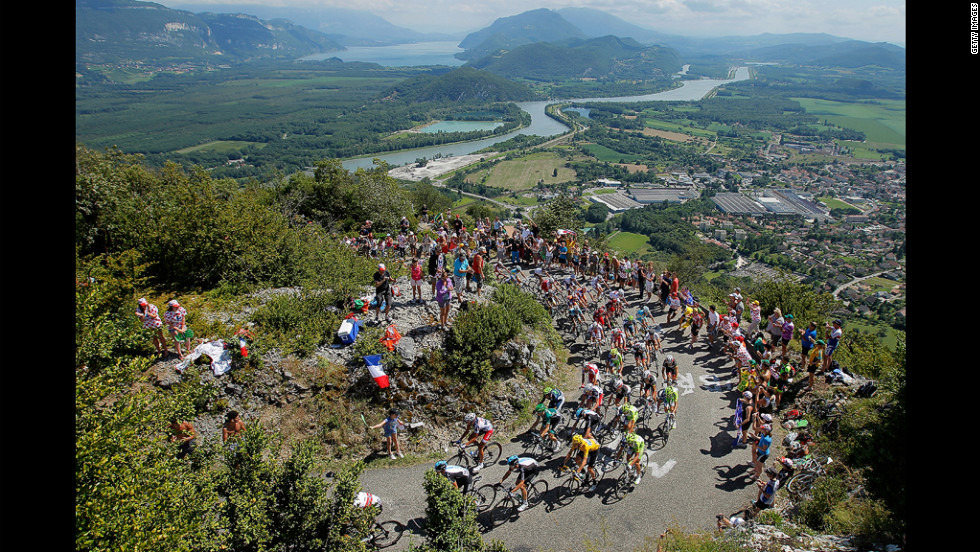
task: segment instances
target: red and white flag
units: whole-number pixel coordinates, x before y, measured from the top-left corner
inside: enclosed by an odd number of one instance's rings
[[[381,362],[382,355],[368,355],[364,357],[368,369],[374,379],[381,389],[389,386],[389,377],[385,372]]]

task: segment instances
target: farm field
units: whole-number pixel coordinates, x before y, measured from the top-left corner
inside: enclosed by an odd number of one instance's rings
[[[641,254],[648,252],[648,238],[644,235],[628,232],[618,232],[608,240],[609,247],[623,255],[633,255],[634,253]]]
[[[811,98],[793,98],[809,113],[836,125],[861,131],[865,133],[868,142],[874,142],[885,147],[889,146],[904,149],[906,144],[906,102],[902,100],[876,100],[872,103],[868,102],[842,102]]]
[[[497,163],[491,167],[469,174],[465,180],[474,183],[481,182],[486,185],[518,192],[533,189],[541,180],[546,185],[575,180],[576,175],[575,171],[564,166],[566,160],[551,152],[537,152],[517,159],[507,160]],[[553,175],[557,167],[557,177]]]

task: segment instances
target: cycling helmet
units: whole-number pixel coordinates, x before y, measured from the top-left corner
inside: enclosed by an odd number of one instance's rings
[[[676,364],[676,362],[673,356],[674,355],[667,355],[665,358],[664,364],[667,365],[672,365]]]
[[[551,393],[553,389],[550,387],[546,387],[544,390],[544,394],[546,395]]]
[[[580,446],[584,443],[584,439],[581,434],[577,434],[573,436],[572,440],[573,444]]]
[[[793,460],[787,457],[783,457],[780,461],[782,465],[788,468],[793,468],[794,465]]]
[[[507,464],[509,465],[513,465],[518,461],[519,457],[517,455],[513,455],[507,458]]]
[[[434,468],[436,471],[440,471],[444,470],[447,466],[448,465],[446,461],[439,461],[435,463]]]
[[[464,418],[464,422],[469,423],[475,421],[476,417],[476,414],[471,412],[472,413],[467,413]]]
[[[545,407],[543,403],[540,403],[535,406],[535,411],[536,413],[540,413],[544,411],[545,409]]]
[[[614,383],[614,389],[619,390],[623,388],[624,384],[623,380],[621,378],[617,378]]]
[[[577,409],[574,416],[579,419],[584,411],[584,409],[580,407],[580,408]]]
[[[635,433],[631,432],[626,435],[625,439],[627,443],[631,445],[635,445],[642,441],[641,437]]]

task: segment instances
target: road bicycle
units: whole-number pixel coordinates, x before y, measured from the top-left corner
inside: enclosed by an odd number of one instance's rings
[[[478,447],[478,443],[467,445],[454,441],[450,444],[458,448],[458,452],[451,458],[451,463],[462,466],[470,467],[478,465],[478,458],[479,454]],[[485,466],[493,465],[501,458],[502,452],[502,444],[495,442],[489,442],[484,447],[484,453],[483,462]]]
[[[623,472],[617,480],[612,492],[612,496],[617,499],[621,499],[636,486],[637,473],[636,468],[627,461],[623,462],[627,464]],[[646,471],[649,460],[649,454],[644,451],[639,464],[639,475],[641,480]]]
[[[520,491],[511,486],[508,490],[504,491],[500,499],[490,512],[492,526],[495,527],[512,518],[519,514],[518,508],[523,504],[523,497]],[[532,508],[541,502],[544,494],[548,493],[548,483],[541,478],[528,485],[526,483],[528,508]]]
[[[827,466],[834,461],[829,457],[811,457],[796,469],[796,473],[789,478],[785,483],[785,487],[789,493],[795,496],[805,496],[809,492],[817,478],[827,474]]]
[[[586,471],[584,474],[573,471],[568,466],[563,466],[564,470],[570,472],[558,488],[557,503],[563,506],[569,504],[576,496],[586,493],[593,485],[597,485],[603,474],[596,468],[596,475],[594,480]]]
[[[395,520],[391,520],[380,522],[375,518],[364,537],[360,538],[362,543],[369,543],[379,549],[388,547],[396,544],[401,537],[407,527],[400,522]],[[379,515],[383,509],[379,509]]]
[[[651,397],[641,397],[638,401],[637,407],[638,409],[638,415],[636,423],[636,427],[639,429],[650,429],[650,423],[656,412],[655,400]]]
[[[663,440],[666,444],[670,432],[676,424],[676,420],[674,412],[667,412],[664,420],[659,427],[659,432]]]
[[[564,441],[551,429],[548,434],[555,435],[555,440],[548,437],[543,437],[538,433],[532,433],[529,442],[525,444],[525,455],[540,460],[551,456],[563,449]]]
[[[495,501],[497,492],[497,486],[493,484],[485,484],[477,489],[477,483],[482,480],[482,476],[475,475],[464,496],[472,498],[478,515],[490,509]]]

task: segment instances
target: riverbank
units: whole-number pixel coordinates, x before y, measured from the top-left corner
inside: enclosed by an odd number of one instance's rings
[[[433,179],[439,176],[496,154],[497,152],[461,155],[431,159],[422,168],[413,163],[396,168],[389,171],[389,175],[398,179],[414,181],[419,181],[426,177]]]

